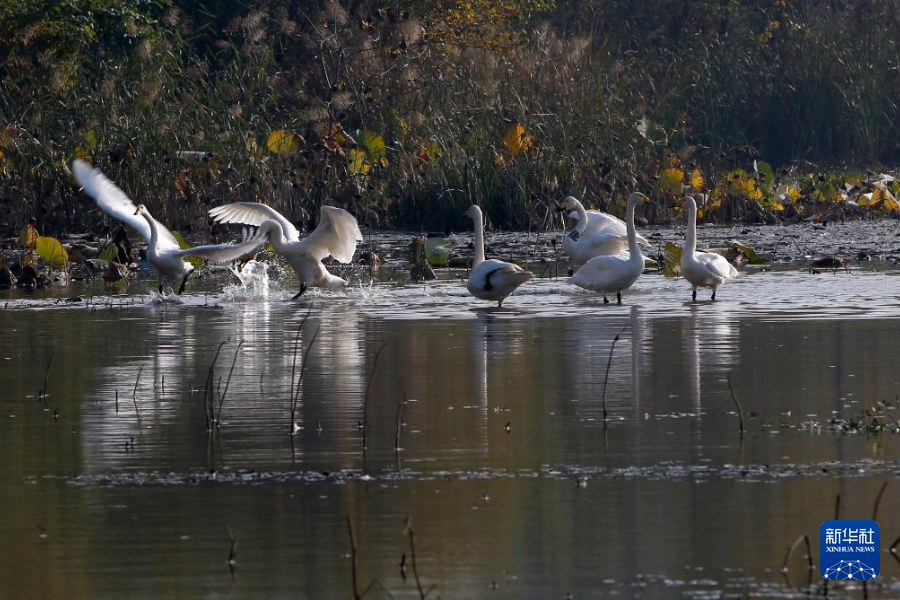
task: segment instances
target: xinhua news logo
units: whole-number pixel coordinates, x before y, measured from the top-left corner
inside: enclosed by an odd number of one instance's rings
[[[873,520],[830,520],[823,523],[820,529],[820,572],[826,580],[873,580],[880,574],[880,526]]]

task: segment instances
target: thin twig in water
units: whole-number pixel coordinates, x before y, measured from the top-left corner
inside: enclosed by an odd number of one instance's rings
[[[115,392],[115,409],[117,415],[119,411],[118,394],[118,389],[116,389]]]
[[[841,493],[837,493],[835,501],[834,520],[839,520],[840,518],[841,497]]]
[[[300,429],[296,422],[295,416],[296,412],[296,408],[299,401],[300,388],[308,362],[308,357],[320,331],[320,327],[317,327],[304,354],[303,362],[301,366],[300,374],[294,390],[294,395],[291,399],[291,426],[290,435],[294,435]]]
[[[800,545],[801,542],[805,542],[807,553],[808,569],[813,570],[813,565],[810,542],[807,535],[803,534],[789,547],[784,558],[781,570],[784,572],[788,572],[788,563],[796,547]]]
[[[133,391],[133,401],[135,410],[138,420],[140,420],[140,417],[136,400],[136,394],[138,387],[139,381],[143,370],[143,366],[141,366],[137,375],[136,380]]]
[[[233,532],[230,526],[226,525],[231,542],[228,559],[227,561],[230,567],[234,566],[236,562],[236,550],[238,542],[238,538]]]
[[[731,375],[730,371],[727,375],[728,385],[729,383],[729,389],[733,400],[738,410],[739,420],[739,427],[740,437],[743,441],[744,433],[744,419],[742,407],[734,391],[731,378]]]
[[[49,376],[52,363],[53,359],[53,355],[51,354],[50,358],[49,358],[45,373],[45,379],[43,388],[40,395],[39,400],[43,399],[43,400],[46,405],[46,399],[49,380]]]
[[[396,415],[395,443],[395,450],[399,451],[400,447],[400,439],[402,423],[402,418],[401,416],[402,410],[406,403],[407,394],[407,390],[408,389],[404,388],[404,392],[403,401],[400,403],[398,403]]]
[[[885,481],[880,489],[873,506],[872,520],[877,522],[877,517],[878,511],[882,497],[885,491],[888,486],[889,480]]]
[[[297,356],[298,352],[300,335],[306,321],[310,314],[313,306],[311,304],[306,314],[301,321],[296,333],[294,342],[292,363],[290,397],[292,409],[292,433],[294,424],[293,413],[293,406],[295,378],[296,364]]]
[[[605,375],[602,398],[603,418],[604,429],[606,428],[608,411],[607,412],[606,393],[609,373],[613,356],[615,346],[622,334],[627,328],[627,326],[617,333],[612,342]]]
[[[216,421],[217,428],[221,422],[221,415],[222,409],[230,384],[231,379],[238,355],[238,354],[245,340],[240,340],[237,345],[226,382],[225,388],[219,400],[218,415]]]
[[[900,537],[899,535],[890,547],[889,550],[892,556],[900,563],[900,557],[897,552],[896,548],[900,542]]]
[[[363,434],[363,450],[367,448],[366,438],[367,434],[367,428],[368,400],[372,382],[381,352],[386,345],[387,341],[384,341],[374,356],[372,367],[369,376],[364,399],[364,408],[362,428]]]
[[[376,580],[371,583],[360,593],[358,586],[358,569],[357,550],[354,530],[349,515],[346,518],[351,545],[351,569],[353,596],[354,600],[360,600],[365,597],[375,584]]]
[[[211,413],[211,406],[213,406],[214,400],[211,396],[213,389],[214,370],[218,358],[222,348],[226,342],[224,341],[219,344],[213,360],[209,368],[207,377],[204,388],[204,404],[206,423],[206,430],[211,431],[215,415]]]
[[[437,585],[433,584],[426,590],[423,589],[417,569],[417,565],[414,538],[414,532],[412,526],[412,521],[411,517],[407,517],[406,522],[406,532],[409,538],[410,548],[410,561],[420,600],[425,600],[427,596]]]

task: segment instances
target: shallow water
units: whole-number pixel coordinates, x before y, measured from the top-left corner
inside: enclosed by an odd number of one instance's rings
[[[441,274],[450,280],[411,286],[389,271],[373,283],[362,269],[351,271],[353,286],[338,292],[314,291],[299,303],[286,302],[292,283],[228,287],[222,275],[191,283],[179,303],[154,301],[140,283],[114,293],[99,284],[33,293],[0,292],[0,474],[0,597],[92,598],[227,597],[352,598],[352,565],[347,516],[355,528],[359,590],[378,580],[369,597],[418,598],[403,522],[412,517],[419,577],[440,598],[729,597],[794,597],[821,590],[818,565],[809,583],[802,549],[794,552],[787,577],[779,571],[787,546],[809,533],[817,560],[819,525],[834,515],[836,495],[844,518],[869,518],[880,487],[889,480],[878,514],[885,546],[899,535],[900,453],[897,435],[837,434],[829,422],[900,394],[896,355],[900,329],[900,272],[886,263],[868,263],[849,272],[811,274],[792,264],[771,272],[752,267],[720,290],[720,301],[691,303],[687,283],[648,272],[617,307],[552,278],[537,279],[510,298],[501,311],[469,298],[457,272]],[[207,436],[203,388],[221,341],[212,384],[222,403],[221,427]],[[871,598],[900,595],[899,564],[885,552],[881,577],[867,589]],[[296,436],[289,436],[292,371],[299,383]],[[827,591],[833,597],[863,597],[859,586],[838,584]],[[729,373],[746,420],[743,441],[728,384]],[[605,390],[609,418],[604,428],[602,399],[612,339],[618,334]],[[230,529],[238,537],[234,571],[229,570]],[[296,333],[309,310],[295,353]],[[80,303],[55,302],[78,294]],[[396,451],[398,407],[402,424]]]

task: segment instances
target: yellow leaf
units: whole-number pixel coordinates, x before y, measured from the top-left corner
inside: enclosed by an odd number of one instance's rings
[[[669,168],[664,170],[660,176],[659,183],[661,189],[666,193],[676,195],[681,193],[683,189],[683,182],[685,175],[683,171],[677,168]]]
[[[675,155],[671,155],[669,158],[670,167],[672,168],[679,169],[681,168],[681,164],[679,158]]]
[[[885,198],[883,205],[885,209],[891,212],[900,212],[900,204],[895,198],[891,197],[892,198]]]
[[[792,187],[788,189],[788,195],[787,193],[788,198],[792,203],[797,202],[800,198],[800,189]]]
[[[296,138],[294,134],[283,130],[274,130],[269,136],[267,142],[267,148],[274,154],[287,154],[293,152],[296,146]]]
[[[371,169],[371,165],[366,160],[367,155],[365,151],[360,149],[351,149],[348,155],[349,161],[348,168],[351,173],[356,174],[366,173]]]
[[[53,267],[64,267],[68,261],[68,256],[66,250],[56,238],[45,236],[38,236],[36,242],[36,251],[45,262]]]
[[[90,152],[81,146],[77,146],[74,151],[74,158],[78,158],[83,160],[90,159]]]
[[[706,193],[706,183],[705,178],[699,168],[696,168],[692,173],[690,179],[690,185],[697,191],[701,193]]]
[[[34,226],[30,222],[22,228],[19,238],[19,245],[26,249],[35,249],[39,235]]]
[[[86,132],[85,136],[85,140],[88,146],[92,150],[96,150],[97,144],[97,136],[95,131],[92,129]]]
[[[512,157],[516,157],[523,152],[529,151],[533,145],[533,137],[526,132],[526,128],[521,124],[517,124],[506,132],[503,138],[503,144]]]
[[[322,126],[319,130],[320,137],[325,138],[330,138],[339,145],[343,145],[347,141],[347,137],[343,133],[342,127],[337,122],[331,122]]]
[[[680,262],[683,252],[683,248],[671,242],[666,242],[664,251],[665,265],[665,275],[668,277],[673,277],[680,273]]]

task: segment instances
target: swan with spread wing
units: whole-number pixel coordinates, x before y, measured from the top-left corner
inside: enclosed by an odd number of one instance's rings
[[[183,249],[171,231],[153,217],[143,204],[135,205],[129,197],[100,171],[81,159],[76,159],[72,165],[73,175],[84,190],[104,212],[136,230],[148,244],[147,258],[157,273],[159,292],[162,293],[164,278],[180,283],[178,294],[183,293],[188,277],[196,268],[184,259],[185,256],[194,256],[218,262],[235,260],[255,250],[266,240],[263,236],[244,236],[243,242],[200,246]]]
[[[320,220],[315,230],[301,241],[299,231],[287,218],[273,208],[261,203],[240,202],[214,208],[208,212],[213,221],[223,223],[235,223],[259,227],[254,237],[268,236],[275,251],[285,257],[296,273],[300,283],[300,291],[291,299],[296,299],[306,291],[307,287],[319,287],[334,289],[346,285],[347,281],[328,272],[322,260],[330,256],[342,264],[351,262],[358,243],[363,240],[356,218],[344,209],[322,205]]]

